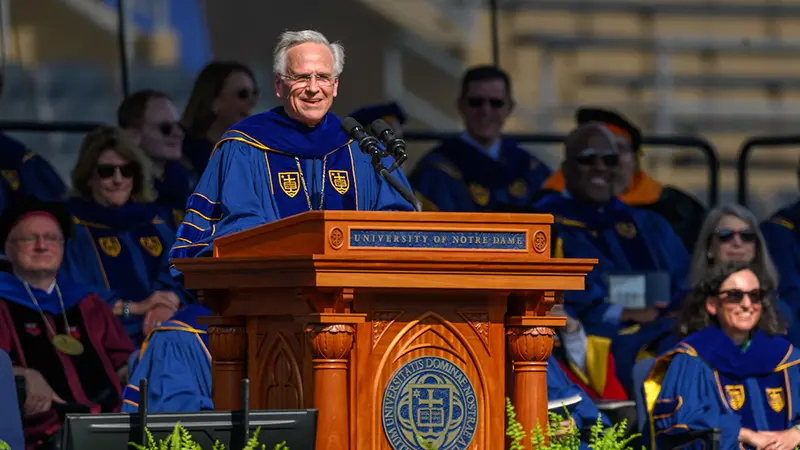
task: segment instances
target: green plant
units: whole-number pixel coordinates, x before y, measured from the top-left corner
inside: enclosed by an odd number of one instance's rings
[[[0,450],[11,450],[10,446],[4,441],[0,440]]]
[[[146,446],[130,442],[129,445],[137,450],[204,450],[199,444],[193,441],[190,433],[178,422],[170,435],[167,439],[156,442],[149,430],[145,430],[146,432],[148,441]],[[243,450],[266,450],[266,445],[259,442],[260,426],[252,436]],[[284,441],[274,446],[273,450],[290,450]],[[210,450],[225,450],[225,446],[217,441]],[[11,450],[9,449],[4,449],[0,445],[0,450]]]

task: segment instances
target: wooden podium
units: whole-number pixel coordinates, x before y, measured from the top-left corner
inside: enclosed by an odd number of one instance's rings
[[[250,378],[252,409],[319,408],[316,449],[333,450],[422,449],[415,439],[423,438],[439,449],[502,449],[505,441],[505,398],[510,396],[526,432],[547,419],[546,361],[551,352],[555,327],[564,325],[564,317],[549,316],[552,305],[560,301],[562,290],[583,290],[584,278],[597,261],[550,258],[550,215],[312,211],[215,240],[214,258],[176,260],[188,288],[197,289],[216,315],[206,319],[213,358],[213,397],[218,410],[238,409],[240,379]]]

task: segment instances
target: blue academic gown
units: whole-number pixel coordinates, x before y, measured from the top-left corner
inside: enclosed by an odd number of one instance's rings
[[[800,296],[800,227],[800,201],[777,212],[767,221],[761,224],[761,230],[763,234],[772,260],[778,272],[779,278],[779,285],[778,294],[790,311],[791,324],[788,334],[789,340],[795,345],[800,345]]]
[[[183,156],[187,159],[198,179],[203,173],[208,164],[214,148],[214,143],[209,141],[203,137],[195,137],[187,134],[184,138],[182,149]]]
[[[567,409],[573,419],[578,430],[591,427],[596,424],[598,417],[600,417],[605,427],[611,427],[609,419],[601,413],[586,392],[572,382],[564,372],[554,356],[549,356],[547,363],[547,383],[548,401],[554,401],[571,397],[579,394],[583,398],[579,403],[568,406]],[[562,407],[551,411],[563,417],[567,416]],[[581,450],[588,450],[589,448],[587,443],[581,442]]]
[[[640,351],[655,341],[670,334],[675,326],[674,320],[666,318],[641,326],[615,322],[613,318],[618,307],[606,301],[609,293],[605,278],[606,274],[640,271],[664,271],[670,274],[672,296],[664,302],[671,302],[670,309],[678,308],[684,293],[690,260],[687,251],[667,221],[654,212],[631,207],[614,198],[600,210],[595,206],[582,203],[559,193],[544,195],[534,206],[536,212],[554,215],[554,252],[556,257],[573,258],[596,258],[599,262],[587,276],[584,291],[566,291],[564,295],[565,306],[570,314],[581,321],[588,334],[612,338],[611,352],[614,357],[619,380],[629,392],[632,387],[632,370]]]
[[[739,449],[738,436],[742,427],[757,431],[781,431],[800,423],[800,369],[800,353],[782,336],[771,337],[760,331],[755,333],[748,347],[743,351],[715,325],[687,336],[673,351],[658,359],[645,385],[646,396],[656,438],[663,434],[681,433],[687,430],[705,430],[716,427],[722,430],[721,449]],[[705,448],[701,443],[697,443],[693,448]]]
[[[212,398],[211,356],[207,333],[207,326],[198,324],[196,318],[213,315],[208,308],[199,304],[192,304],[177,313],[160,327],[154,330],[142,346],[138,363],[130,378],[130,382],[124,390],[122,412],[133,413],[138,410],[140,393],[139,386],[141,379],[146,378],[148,382],[148,411],[155,413],[197,412],[214,409]]]
[[[243,120],[226,133],[220,141],[195,191],[187,203],[184,221],[178,229],[177,240],[170,253],[170,259],[211,255],[213,239],[314,209],[318,209],[322,201],[324,210],[387,210],[412,211],[413,207],[377,174],[368,157],[341,131],[339,119],[330,112],[316,128],[309,128],[292,120],[279,107]],[[399,170],[392,175],[409,188],[405,175]],[[387,167],[393,162],[388,157],[383,163]],[[173,275],[180,274],[173,266]],[[304,187],[304,180],[307,187],[308,199]]]
[[[32,197],[45,201],[61,201],[66,193],[66,186],[60,176],[55,170],[45,159],[29,150],[24,144],[0,132],[0,173],[4,187],[0,196],[0,212],[11,204]]]
[[[174,241],[174,233],[164,217],[170,215],[167,210],[156,205],[129,203],[120,208],[105,208],[92,201],[80,198],[71,198],[66,203],[76,225],[74,237],[67,242],[62,270],[70,277],[84,284],[104,299],[111,307],[118,300],[137,302],[144,300],[154,292],[160,290],[174,291],[183,302],[185,297],[182,287],[168,272],[168,250]],[[137,346],[144,338],[142,331],[143,316],[131,316],[126,319],[120,318],[128,334]]]
[[[419,162],[411,179],[413,187],[425,210],[435,210],[456,212],[504,211],[529,206],[535,194],[552,172],[548,167],[512,140],[504,139],[499,144],[499,158],[496,160],[463,138],[455,138],[444,142],[429,153]]]
[[[183,215],[187,200],[192,193],[197,183],[197,177],[189,162],[185,160],[179,161],[170,161],[165,164],[163,176],[154,178],[153,184],[158,196],[155,203],[164,207],[169,208],[172,212],[170,219],[174,229],[182,223]]]

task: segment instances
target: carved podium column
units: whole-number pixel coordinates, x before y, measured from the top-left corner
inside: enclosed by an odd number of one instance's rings
[[[248,344],[245,322],[244,318],[212,316],[202,318],[200,322],[208,325],[209,346],[213,349],[212,370],[213,378],[212,393],[215,409],[232,411],[240,409],[241,389],[240,380],[247,378]]]
[[[308,324],[305,331],[311,343],[313,353],[314,407],[319,410],[318,417],[316,449],[349,450],[349,433],[348,362],[354,339],[354,328],[347,324],[317,324]]]
[[[549,312],[555,301],[555,293],[551,291],[544,291],[509,299],[509,315],[506,320],[506,332],[509,355],[512,363],[512,386],[511,399],[516,411],[517,418],[527,435],[539,425],[543,431],[547,427],[548,407],[546,379],[547,360],[551,353],[555,334],[553,327],[563,326],[566,322],[566,318],[549,316]],[[526,449],[530,447],[530,441],[526,439],[522,442]],[[537,418],[545,418],[545,423],[537,423]]]

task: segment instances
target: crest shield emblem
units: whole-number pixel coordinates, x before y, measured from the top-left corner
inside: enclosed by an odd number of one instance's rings
[[[350,187],[349,173],[344,170],[328,170],[329,178],[332,186],[339,194],[343,195],[347,193]]]
[[[155,257],[160,256],[163,250],[163,246],[160,240],[157,236],[152,236],[150,237],[140,237],[139,241],[143,248],[150,254]]]
[[[284,193],[291,198],[293,198],[298,194],[300,187],[299,180],[300,176],[299,172],[279,172],[278,177],[279,185]]]
[[[743,385],[726,385],[725,388],[729,404],[730,404],[731,408],[737,411],[744,405],[745,399],[745,390]]]
[[[621,222],[616,224],[616,230],[619,235],[625,238],[630,239],[636,237],[637,233],[636,226],[632,223],[625,222]]]
[[[434,384],[413,384],[409,386],[412,416],[410,425],[416,435],[435,448],[441,448],[449,431],[452,420],[451,414],[453,403],[452,389],[446,384],[435,384],[441,380],[436,379],[420,381],[432,381]]]
[[[117,237],[102,237],[98,239],[98,243],[101,250],[108,255],[114,257],[118,256],[121,251],[121,244]]]
[[[528,183],[524,179],[520,178],[510,185],[508,190],[510,195],[516,198],[520,199],[525,198],[528,194]]]
[[[490,191],[485,187],[481,185],[477,184],[471,184],[469,187],[470,193],[472,197],[474,202],[478,205],[482,207],[486,206],[489,202],[490,198]]]
[[[18,172],[15,170],[2,170],[0,173],[9,185],[13,191],[17,191],[20,187],[20,182]]]
[[[785,405],[784,389],[781,387],[777,388],[766,388],[766,394],[769,406],[776,412],[780,412],[784,409]]]

